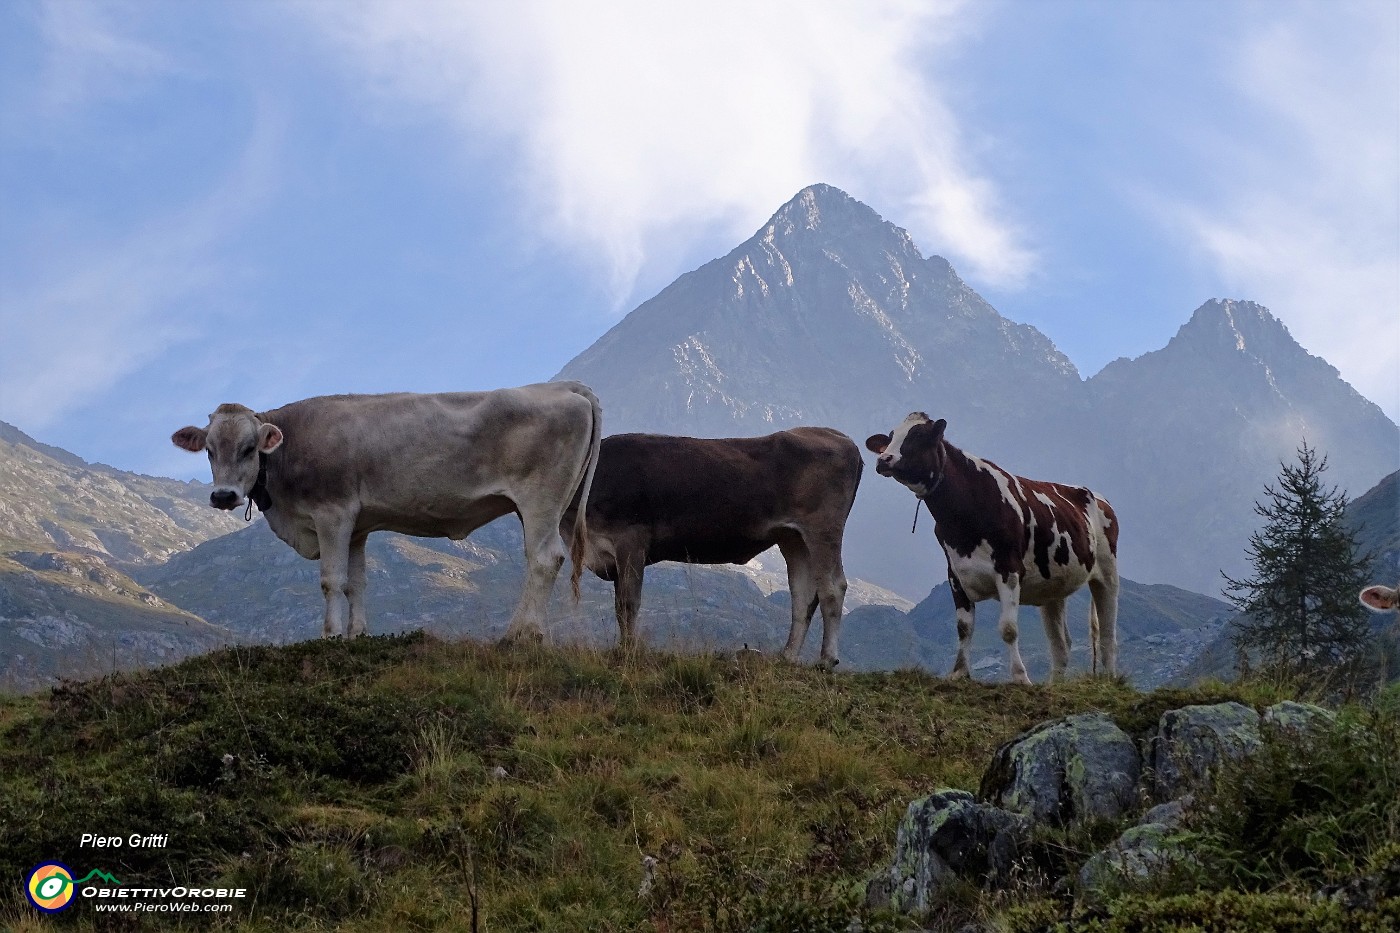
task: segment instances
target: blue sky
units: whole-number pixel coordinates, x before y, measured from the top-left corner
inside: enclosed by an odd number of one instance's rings
[[[1038,326],[1089,376],[1113,359],[1157,350],[1207,298],[1257,299],[1395,420],[1400,409],[1400,8],[1393,0],[1319,3],[1068,0],[792,2],[418,3],[21,0],[0,5],[0,418],[85,457],[144,472],[195,477],[208,468],[169,445],[168,434],[230,400],[261,408],[327,392],[490,388],[547,379],[629,310],[681,274],[738,245],[799,189],[818,180],[839,186],[910,232],[923,252],[943,255],[1006,316]]]

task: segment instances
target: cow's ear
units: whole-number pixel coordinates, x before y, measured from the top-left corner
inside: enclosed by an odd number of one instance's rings
[[[174,445],[190,452],[199,452],[205,450],[207,435],[207,430],[191,426],[186,426],[173,433],[171,439]]]
[[[882,434],[876,434],[866,438],[865,445],[868,450],[878,455],[883,453],[888,447],[891,439],[888,435]]]
[[[1382,611],[1396,608],[1400,603],[1400,593],[1395,589],[1381,585],[1369,586],[1360,592],[1360,599],[1362,603],[1373,610]]]
[[[258,436],[258,448],[261,453],[268,454],[277,449],[283,443],[284,437],[283,433],[276,425],[265,423],[259,427]]]
[[[933,438],[935,442],[942,439],[944,433],[947,425],[946,419],[940,419],[932,424]]]

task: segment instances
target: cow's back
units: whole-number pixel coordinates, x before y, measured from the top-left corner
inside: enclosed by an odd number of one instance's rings
[[[326,503],[354,502],[364,517],[361,525],[429,535],[455,534],[466,513],[485,498],[514,495],[529,478],[533,463],[571,455],[581,428],[586,439],[592,403],[571,384],[560,383],[481,392],[325,396],[299,401],[259,416],[281,428],[286,440],[268,460],[268,486],[274,505],[302,512]]]
[[[854,496],[861,469],[861,457],[853,442],[840,432],[823,428],[798,428],[762,437],[711,439],[641,434],[616,435],[604,439],[587,515],[592,532],[606,536],[639,535],[645,542],[647,561],[677,560],[707,563],[744,562],[772,545],[776,528],[799,527],[812,515],[835,508],[843,522]]]

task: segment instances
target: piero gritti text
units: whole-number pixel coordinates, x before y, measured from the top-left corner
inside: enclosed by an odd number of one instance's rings
[[[134,833],[126,837],[118,836],[83,833],[80,838],[79,848],[121,848],[162,849],[167,847],[170,834],[149,834],[145,835]]]

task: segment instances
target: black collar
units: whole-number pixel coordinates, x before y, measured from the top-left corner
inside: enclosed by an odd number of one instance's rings
[[[261,512],[265,512],[272,506],[272,501],[266,487],[268,453],[259,451],[259,472],[254,487],[249,491],[248,496]]]

